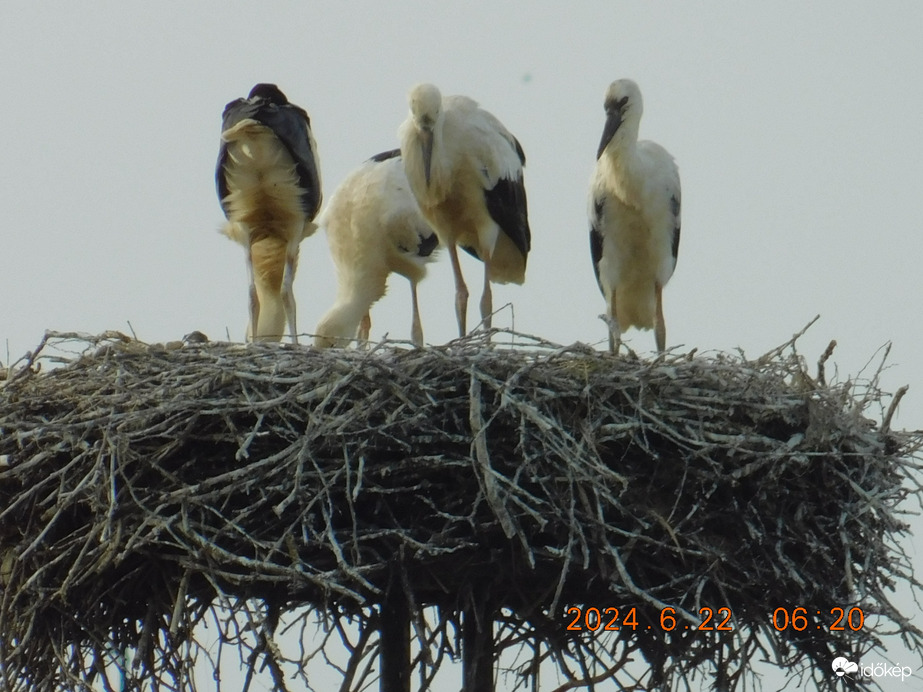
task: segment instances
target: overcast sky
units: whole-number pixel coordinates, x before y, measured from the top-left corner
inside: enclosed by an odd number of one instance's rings
[[[222,107],[260,81],[273,82],[311,114],[327,199],[345,175],[372,154],[398,146],[396,130],[407,114],[407,89],[422,80],[474,98],[503,121],[524,146],[532,246],[525,285],[495,288],[494,307],[512,303],[493,322],[562,343],[581,341],[605,346],[604,306],[589,260],[585,196],[603,124],[603,93],[615,78],[635,78],[645,95],[640,137],[661,142],[677,159],[683,187],[682,238],[677,269],[664,295],[668,345],[760,354],[785,341],[818,313],[822,318],[799,343],[812,364],[832,338],[840,343],[833,357],[842,378],[856,374],[889,341],[893,346],[884,388],[912,385],[895,421],[898,427],[923,428],[921,293],[923,149],[923,2],[612,2],[593,3],[257,3],[250,5],[210,2],[6,3],[0,10],[0,83],[3,89],[0,207],[4,213],[0,249],[0,361],[14,360],[39,342],[44,330],[130,330],[147,342],[172,340],[198,328],[214,339],[242,340],[248,316],[244,250],[216,233],[223,219],[213,186]],[[309,333],[333,300],[336,285],[324,235],[319,232],[304,242],[295,286],[300,330]],[[425,340],[441,344],[455,336],[452,277],[446,256],[419,287]],[[394,276],[388,295],[373,312],[372,337],[410,338],[410,302],[406,280]],[[653,349],[652,332],[628,332],[626,340],[636,351]],[[471,286],[479,286],[480,264],[462,259]],[[920,678],[901,689],[923,689]]]

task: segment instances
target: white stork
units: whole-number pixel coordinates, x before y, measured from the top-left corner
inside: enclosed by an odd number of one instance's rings
[[[665,350],[666,336],[661,293],[674,271],[679,247],[681,195],[678,169],[671,155],[660,145],[650,141],[637,141],[642,111],[642,98],[638,85],[630,79],[612,81],[605,94],[606,121],[597,155],[597,162],[590,186],[589,208],[591,253],[597,280],[606,302],[610,352],[617,351],[622,331],[632,327],[655,330],[657,351]]]
[[[292,288],[301,240],[313,234],[317,227],[313,222],[321,203],[320,167],[308,115],[305,110],[289,102],[284,94],[273,84],[256,84],[246,99],[237,99],[227,104],[223,113],[221,143],[216,170],[216,186],[221,205],[227,219],[223,233],[245,247],[250,288],[248,340],[280,340],[287,321],[293,341],[297,343],[296,308]]]
[[[483,324],[490,328],[492,309],[491,282],[520,284],[524,281],[527,256],[531,245],[523,171],[525,156],[520,144],[498,119],[465,96],[442,96],[438,88],[430,84],[419,84],[409,92],[410,115],[399,129],[402,155],[408,180],[423,213],[435,230],[440,242],[448,248],[456,285],[456,314],[460,336],[465,335],[468,292],[460,267],[456,244],[485,263],[485,270],[480,312]]]
[[[344,345],[358,335],[360,340],[367,340],[371,326],[370,307],[385,294],[387,278],[392,271],[400,274],[410,281],[412,304],[412,343],[419,348],[424,344],[417,297],[417,283],[425,277],[427,263],[434,259],[438,240],[433,230],[421,213],[406,177],[399,150],[392,150],[373,157],[348,176],[335,191],[318,223],[325,228],[338,279],[338,291],[335,303],[319,322],[316,329],[315,346],[322,348]]]

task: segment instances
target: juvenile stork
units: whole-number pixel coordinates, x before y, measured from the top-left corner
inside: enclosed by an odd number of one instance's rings
[[[274,84],[255,85],[246,99],[237,99],[227,104],[223,113],[221,143],[216,170],[216,183],[219,200],[227,220],[222,232],[244,246],[250,283],[248,340],[280,340],[287,321],[293,341],[297,343],[296,309],[292,286],[296,269],[300,242],[317,230],[313,220],[321,204],[321,184],[317,152],[306,111],[290,102]]]
[[[612,81],[605,94],[606,119],[590,189],[589,206],[591,255],[598,284],[606,301],[610,351],[616,352],[620,343],[621,332],[633,326],[642,329],[654,328],[657,351],[665,350],[666,337],[662,300],[662,292],[676,266],[680,235],[681,192],[678,169],[671,155],[660,145],[650,141],[637,141],[642,111],[642,98],[638,85],[630,79]]]
[[[491,282],[523,284],[531,240],[523,175],[525,156],[520,144],[498,119],[465,96],[443,96],[433,84],[419,84],[409,92],[410,115],[399,129],[401,151],[408,180],[423,213],[435,230],[440,242],[448,248],[456,286],[456,314],[460,337],[465,335],[468,292],[460,266],[456,246],[460,246],[485,264],[483,292],[480,304],[481,323],[490,328],[492,308]]]
[[[417,297],[417,283],[425,277],[427,263],[434,259],[438,240],[432,228],[423,216],[409,186],[399,150],[392,150],[378,155],[365,162],[339,185],[318,223],[325,228],[338,279],[338,290],[335,302],[316,327],[315,345],[319,347],[344,346],[358,335],[360,340],[367,340],[371,326],[370,307],[385,294],[387,278],[392,271],[400,274],[410,281],[412,304],[412,343],[419,348],[424,344]]]

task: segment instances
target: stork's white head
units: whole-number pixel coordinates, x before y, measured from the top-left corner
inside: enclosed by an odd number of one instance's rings
[[[408,99],[412,116],[417,127],[422,130],[432,130],[438,117],[442,110],[442,96],[440,91],[434,84],[422,83],[414,86],[409,93]]]
[[[616,146],[620,141],[637,141],[638,132],[643,109],[643,102],[640,90],[636,82],[630,79],[621,79],[612,82],[606,90],[604,105],[606,113],[606,123],[598,151],[597,158],[605,151],[610,142],[616,142]]]
[[[412,119],[422,147],[425,179],[428,187],[430,183],[434,132],[442,114],[442,95],[438,88],[432,84],[424,83],[413,86],[408,97]]]

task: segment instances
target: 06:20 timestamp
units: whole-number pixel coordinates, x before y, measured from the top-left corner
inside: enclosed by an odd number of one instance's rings
[[[790,627],[798,632],[810,629],[813,625],[816,630],[829,629],[830,631],[861,630],[864,624],[864,614],[862,609],[858,607],[851,608],[847,611],[842,607],[834,607],[829,609],[830,616],[835,616],[829,625],[824,623],[824,618],[820,610],[814,611],[820,624],[815,624],[809,620],[810,613],[807,607],[799,606],[790,610],[784,607],[778,607],[773,611],[772,624],[777,631],[784,631]]]
[[[572,631],[618,631],[623,628],[637,629],[640,625],[638,621],[636,607],[629,608],[620,619],[620,610],[615,607],[598,608],[594,607],[582,608],[573,606],[567,609],[568,616],[573,616],[566,629]],[[680,625],[677,621],[675,608],[668,606],[660,609],[659,626],[664,631],[672,631],[678,627],[687,630],[692,629],[700,631],[732,631],[731,621],[732,615],[730,608],[724,607],[714,610],[708,607],[700,608],[698,612],[702,619],[698,626]],[[645,629],[653,629],[650,624]]]

